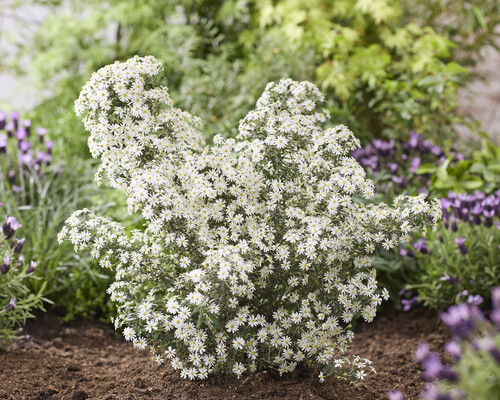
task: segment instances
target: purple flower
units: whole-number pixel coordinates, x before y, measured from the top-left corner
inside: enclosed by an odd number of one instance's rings
[[[6,115],[5,111],[0,111],[0,130],[3,130],[5,128],[6,122]]]
[[[427,248],[425,239],[424,238],[420,238],[418,241],[413,244],[413,246],[415,249],[423,254],[427,254],[430,253],[429,249]]]
[[[443,367],[440,360],[439,355],[435,353],[429,353],[421,363],[424,370],[422,375],[423,381],[430,382],[440,377],[440,373]]]
[[[460,278],[451,277],[445,272],[443,277],[439,278],[441,281],[445,281],[450,283],[451,284],[455,284],[460,281]]]
[[[417,296],[415,296],[408,300],[406,299],[402,299],[401,301],[403,305],[403,311],[406,312],[407,312],[412,309],[411,308],[419,303]]]
[[[478,308],[474,305],[466,304],[463,303],[458,305],[449,307],[446,312],[441,313],[441,318],[457,338],[464,339],[468,337],[477,327],[477,322],[484,320],[484,317]]]
[[[5,310],[7,313],[11,311],[15,308],[17,304],[16,305],[16,300],[13,296],[13,298],[11,298],[9,303],[6,307],[5,305]]]
[[[404,398],[403,394],[399,391],[389,391],[388,394],[388,399],[391,400],[404,400]]]
[[[25,238],[21,238],[23,239],[18,239],[18,240],[15,246],[13,252],[19,254],[21,252],[25,241]]]
[[[11,263],[11,261],[8,256],[6,256],[5,255],[4,260],[3,264],[0,267],[0,274],[3,275],[7,273],[10,269]]]
[[[478,295],[469,295],[467,301],[468,304],[477,305],[478,305],[482,304],[484,300],[482,296]]]
[[[36,131],[38,135],[40,143],[41,142],[43,142],[44,138],[44,137],[48,131],[46,128],[36,127]]]
[[[478,342],[478,346],[480,349],[488,351],[493,358],[496,362],[496,363],[500,365],[500,350],[496,347],[495,343],[491,337],[486,337],[479,341]]]
[[[430,352],[430,348],[428,343],[424,342],[422,342],[418,347],[415,352],[414,357],[415,361],[419,363],[423,362],[426,359]]]
[[[21,228],[22,225],[19,223],[15,217],[9,217],[5,216],[5,223],[2,228],[5,235],[7,239],[10,239],[14,234],[17,229]]]
[[[465,237],[461,237],[459,238],[455,238],[454,240],[457,245],[458,245],[460,252],[462,255],[466,255],[468,253],[468,249],[465,245]]]
[[[399,253],[401,256],[414,257],[414,253],[410,250],[405,249],[401,248],[399,251]]]
[[[411,174],[415,173],[418,168],[419,168],[421,164],[421,159],[418,157],[416,157],[411,160],[409,170]]]
[[[7,136],[3,134],[1,134],[0,137],[0,153],[4,153],[6,152],[7,144]]]
[[[28,274],[32,273],[35,269],[37,265],[38,264],[34,261],[31,261],[29,266],[26,271],[26,274]]]
[[[455,361],[459,359],[461,356],[461,348],[457,341],[453,340],[445,344],[445,349]]]

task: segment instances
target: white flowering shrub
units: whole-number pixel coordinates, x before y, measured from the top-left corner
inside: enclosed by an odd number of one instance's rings
[[[370,368],[369,361],[358,357],[348,359],[345,355],[353,336],[349,323],[358,316],[372,322],[378,304],[389,296],[386,290],[380,290],[369,258],[379,246],[389,249],[410,239],[410,234],[435,224],[441,213],[438,201],[427,203],[424,196],[397,198],[393,208],[383,205],[366,205],[364,199],[373,195],[374,186],[350,154],[360,143],[344,125],[328,129],[321,127],[330,115],[319,107],[324,97],[312,83],[287,80],[269,84],[253,110],[241,121],[237,139],[215,138],[213,146],[203,146],[199,120],[173,107],[165,87],[155,86],[162,66],[152,57],[138,58],[104,67],[92,76],[76,102],[76,113],[84,115],[85,128],[91,132],[89,144],[93,156],[103,160],[96,178],[126,193],[130,213],[142,213],[145,229],[129,231],[117,223],[84,210],[73,213],[58,240],[71,239],[77,251],[88,250],[106,267],[116,268],[116,281],[108,290],[119,311],[114,323],[137,348],[151,347],[159,364],[166,359],[187,378],[205,378],[215,370],[236,374],[268,368],[290,373],[300,362],[315,363],[321,368],[320,380],[332,372],[362,378]]]

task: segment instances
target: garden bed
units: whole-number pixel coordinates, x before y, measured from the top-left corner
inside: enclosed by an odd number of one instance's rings
[[[432,350],[441,352],[444,344],[450,337],[450,332],[436,315],[426,310],[414,310],[408,313],[388,309],[371,324],[363,324],[358,327],[356,337],[351,347],[353,353],[372,359],[378,375],[370,375],[356,385],[329,377],[320,385],[316,370],[301,370],[280,378],[277,374],[262,372],[239,379],[220,375],[215,375],[204,381],[184,381],[169,365],[157,366],[149,352],[135,349],[116,334],[112,328],[95,321],[82,321],[69,325],[61,325],[55,315],[43,314],[26,326],[24,332],[30,338],[18,342],[17,347],[6,353],[0,353],[0,399],[18,400],[67,399],[79,400],[88,399],[292,399],[300,400],[325,399],[351,400],[367,399],[387,399],[387,390],[399,390],[405,395],[405,399],[416,399],[423,387],[420,368],[412,360],[414,351],[421,341],[429,342]]]

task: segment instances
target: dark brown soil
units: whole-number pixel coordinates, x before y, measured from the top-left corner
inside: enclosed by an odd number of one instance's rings
[[[440,351],[450,335],[448,329],[441,323],[436,315],[424,310],[416,310],[406,313],[388,310],[371,323],[358,326],[355,342],[351,346],[352,352],[371,359],[377,371],[377,375],[371,375],[356,385],[330,377],[322,385],[317,378],[317,370],[297,371],[284,377],[262,372],[239,379],[218,375],[203,381],[184,381],[168,366],[157,366],[149,352],[137,350],[117,336],[111,327],[92,321],[81,321],[68,326],[61,325],[55,316],[49,314],[41,316],[24,329],[31,339],[18,342],[17,347],[8,352],[0,352],[0,399],[19,400],[32,400],[139,399],[250,399],[311,400],[315,399],[356,400],[387,399],[387,390],[401,390],[407,399],[417,399],[422,387],[419,368],[412,360],[414,351],[421,341],[429,341],[433,350]]]

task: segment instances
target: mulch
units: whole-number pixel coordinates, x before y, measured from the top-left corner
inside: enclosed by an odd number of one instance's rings
[[[92,399],[115,400],[223,399],[364,400],[387,399],[387,390],[400,390],[407,400],[416,399],[423,388],[420,368],[413,360],[413,352],[422,341],[427,341],[433,350],[442,353],[443,345],[450,337],[450,332],[434,312],[419,309],[406,313],[387,308],[372,324],[361,324],[357,327],[355,340],[351,345],[351,352],[371,359],[377,371],[355,385],[329,376],[324,383],[319,383],[316,369],[302,369],[282,377],[271,371],[245,375],[239,380],[232,376],[215,375],[204,381],[185,381],[168,365],[157,365],[149,352],[135,349],[129,342],[125,342],[111,327],[92,320],[85,320],[66,325],[61,324],[53,313],[42,314],[25,327],[23,334],[30,338],[19,341],[8,353],[0,349],[0,399],[17,400],[79,400]]]

